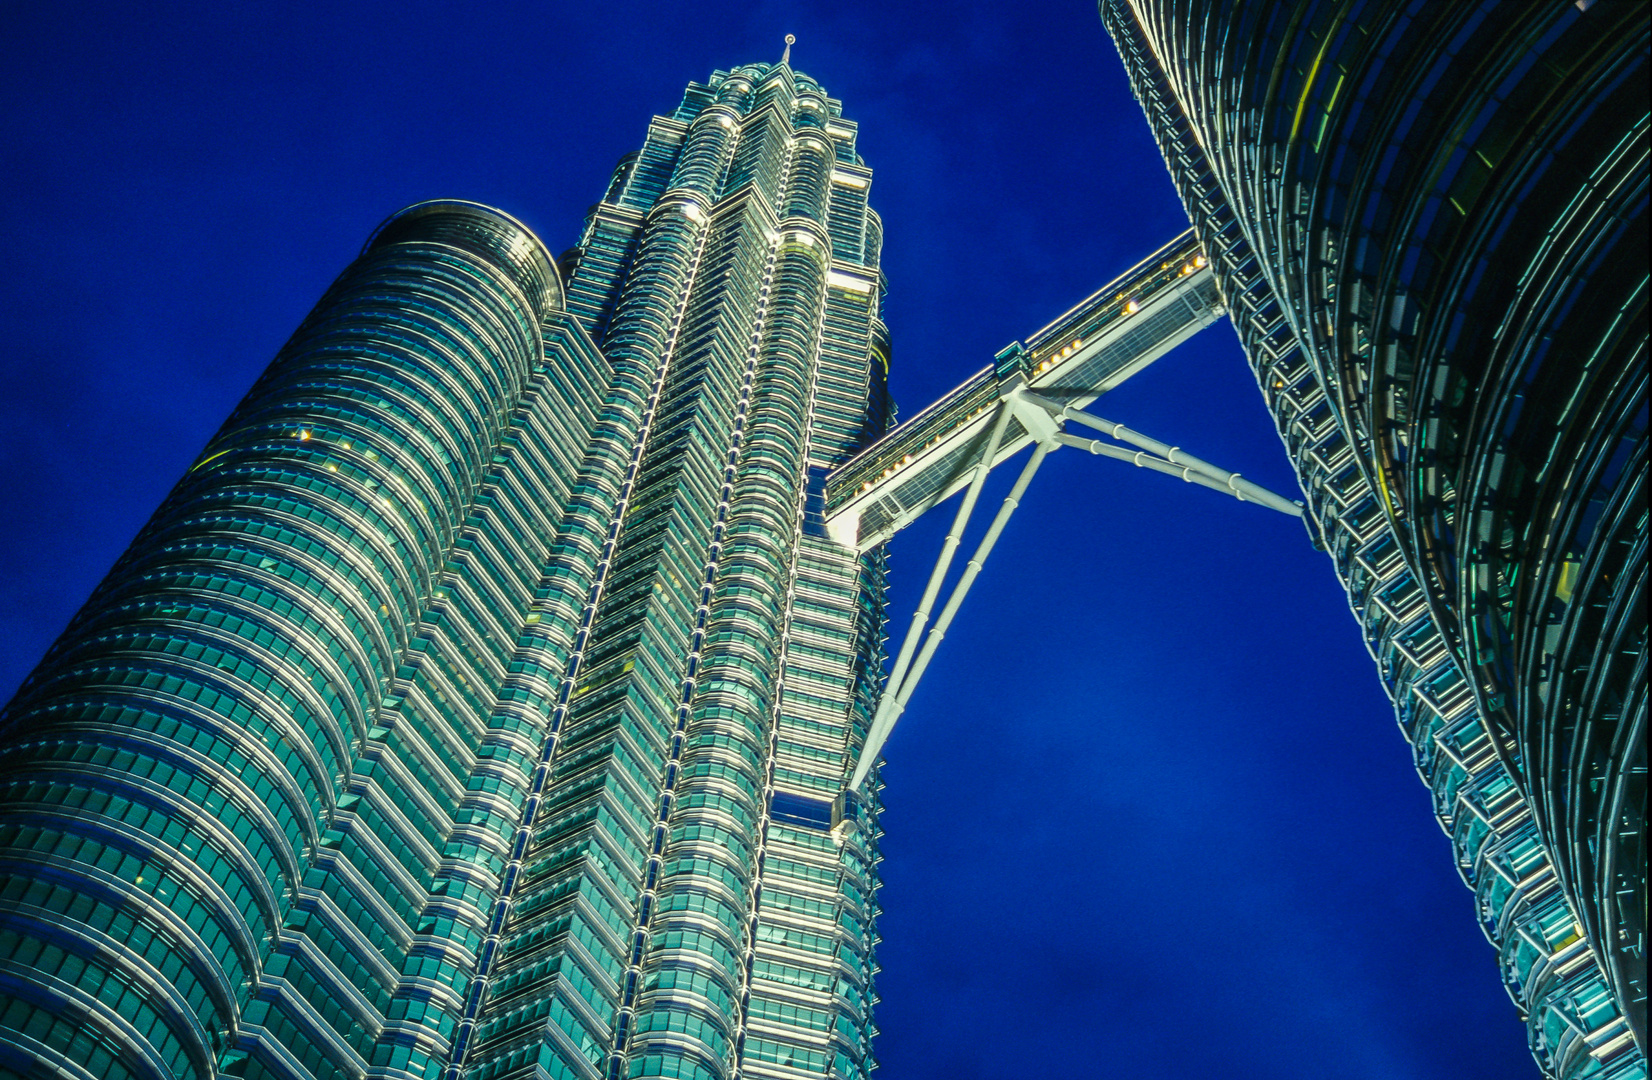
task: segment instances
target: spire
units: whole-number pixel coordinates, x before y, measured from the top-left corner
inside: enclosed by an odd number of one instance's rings
[[[785,43],[785,48],[779,64],[783,66],[789,64],[791,46],[795,43],[795,36],[791,34],[787,34],[784,39]]]

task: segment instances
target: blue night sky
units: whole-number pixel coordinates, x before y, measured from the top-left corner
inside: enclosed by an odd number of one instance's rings
[[[895,392],[907,416],[1179,232],[1187,224],[1111,45],[1087,0],[1053,3],[456,4],[410,0],[384,5],[23,3],[11,5],[0,53],[1,361],[0,694],[8,696],[291,331],[384,216],[419,199],[461,196],[518,215],[556,252],[568,246],[620,155],[640,145],[649,116],[672,109],[687,82],[746,61],[777,59],[785,32],[798,35],[793,61],[844,101],[875,177],[871,195],[886,224]],[[1049,459],[888,745],[878,1055],[890,1080],[1097,1076],[1152,1080],[1505,1080],[1536,1075],[1522,1032],[1330,564],[1293,520],[1157,475],[1068,450]],[[1293,496],[1294,482],[1230,327],[1219,323],[1094,408]],[[892,627],[902,632],[950,515],[933,515],[895,540]]]

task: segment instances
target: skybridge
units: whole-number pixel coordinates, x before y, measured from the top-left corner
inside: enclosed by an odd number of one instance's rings
[[[1095,401],[1225,314],[1210,267],[1190,229],[1033,335],[1002,350],[988,366],[833,472],[825,483],[824,528],[838,543],[864,553],[959,491],[965,492],[886,684],[846,792],[833,812],[836,825],[854,821],[844,808],[865,779],[1005,525],[1047,454],[1062,447],[1073,447],[1163,473],[1290,515],[1301,516],[1302,506],[1171,445],[1087,410]],[[1034,448],[934,621],[930,617],[989,472],[1030,446]],[[1084,436],[1068,431],[1070,424],[1088,429]]]

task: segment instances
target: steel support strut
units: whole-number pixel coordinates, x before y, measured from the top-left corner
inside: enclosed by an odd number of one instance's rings
[[[894,699],[888,689],[900,686],[921,639],[931,611],[978,498],[1012,413],[1008,402],[1000,402],[995,422],[989,431],[983,450],[974,467],[974,473],[949,531],[888,679],[868,732],[865,746],[874,748],[872,759],[867,759],[863,750],[862,761],[875,760],[876,748],[881,747],[894,723],[893,709]],[[864,768],[857,768],[856,779],[851,786],[856,788],[869,767],[868,763]]]
[[[857,790],[875,762],[883,744],[906,705],[1009,518],[1018,506],[1034,474],[1056,444],[1046,441],[1038,444],[966,566],[962,576],[953,589],[935,625],[930,630],[911,670],[899,669],[901,678],[892,673],[880,700],[874,723],[862,748],[849,785],[849,790]],[[916,620],[902,651],[908,656],[917,636],[918,627]],[[950,562],[951,550],[945,550],[942,557]],[[926,592],[925,601],[933,602],[933,594]],[[931,585],[938,590],[939,581],[932,577]],[[1006,403],[1002,415],[1007,418],[1010,410]]]
[[[1012,413],[1008,403],[1000,403],[995,421],[974,469],[974,473],[950,529],[943,542],[942,551],[934,568],[888,681],[896,684],[900,682],[910,661],[974,508]]]
[[[1062,446],[1071,446],[1171,475],[1292,516],[1302,517],[1303,507],[1235,474],[1119,424],[1032,393],[1023,384],[1006,389],[972,476],[883,691],[847,787],[856,792],[864,782],[986,560],[1046,455]],[[933,627],[924,634],[932,610],[1012,414],[1035,441],[1034,450],[953,589]],[[1069,435],[1060,429],[1069,420],[1108,434],[1135,449]]]
[[[1291,516],[1302,516],[1302,506],[1257,485],[1236,473],[1221,469],[1180,449],[1143,435],[1121,424],[1101,418],[1077,408],[1063,405],[1023,389],[1021,397],[1047,410],[1058,422],[1070,420],[1107,434],[1120,441],[1140,448],[1147,454],[1132,453],[1095,440],[1086,440],[1064,435],[1059,440],[1064,444],[1089,450],[1093,453],[1130,461],[1140,466],[1180,476],[1187,481],[1231,494],[1243,501],[1254,502]]]

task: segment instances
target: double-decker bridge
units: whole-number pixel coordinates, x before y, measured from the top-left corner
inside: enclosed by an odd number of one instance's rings
[[[834,827],[855,820],[845,808],[865,779],[1008,520],[1047,454],[1066,445],[1174,476],[1297,517],[1303,506],[1168,444],[1087,411],[1090,404],[1226,314],[1209,267],[1191,228],[1027,339],[1002,349],[990,364],[827,476],[823,526],[837,542],[862,552],[882,542],[960,490],[965,492],[889,675],[846,792],[834,808]],[[931,625],[932,614],[989,472],[1030,446],[1034,448]],[[1073,423],[1107,439],[1070,434]]]

